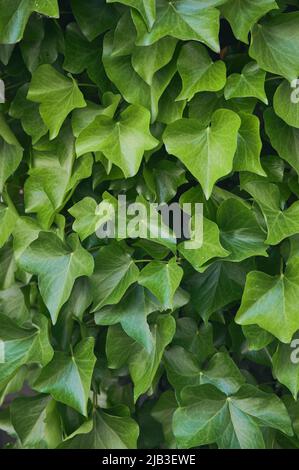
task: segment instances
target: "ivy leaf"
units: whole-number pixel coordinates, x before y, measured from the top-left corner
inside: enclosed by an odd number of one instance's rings
[[[19,165],[21,161],[23,154],[23,149],[7,124],[5,120],[4,115],[0,112],[0,191],[2,194],[4,185],[7,179],[12,175]]]
[[[177,44],[177,40],[171,37],[167,37],[160,40],[153,44],[149,46],[139,47],[135,47],[132,53],[132,65],[134,69],[143,80],[151,87],[155,73],[161,69],[170,62],[172,58]]]
[[[73,225],[74,231],[78,233],[81,240],[83,240],[92,234],[96,233],[97,229],[109,219],[109,215],[114,216],[114,207],[110,214],[104,212],[104,208],[107,203],[113,204],[114,202],[108,192],[103,195],[104,198],[101,204],[97,204],[93,198],[87,197],[81,200],[72,207],[69,211],[72,216],[76,219]]]
[[[256,24],[253,28],[251,36],[251,43],[249,51],[250,56],[257,62],[261,69],[280,75],[291,81],[297,78],[299,73],[299,60],[296,53],[299,46],[299,31],[298,27],[299,21],[299,12],[287,13],[279,14],[260,24]],[[292,37],[292,42],[289,41],[289,37]]]
[[[254,97],[262,101],[263,103],[268,104],[268,100],[264,89],[266,74],[255,62],[251,62],[246,64],[242,70],[241,74],[236,73],[229,75],[224,91],[224,95],[227,100],[234,98],[239,98]]]
[[[217,224],[207,218],[203,218],[203,243],[200,248],[190,249],[190,242],[186,241],[179,244],[178,248],[180,252],[189,263],[193,266],[195,270],[201,272],[203,265],[213,258],[223,258],[229,256],[229,251],[223,248],[220,242],[220,233]]]
[[[264,216],[268,231],[268,235],[265,242],[272,245],[275,245],[279,243],[285,238],[298,232],[299,227],[298,220],[299,206],[298,201],[294,202],[290,207],[284,210],[283,209],[279,188],[274,184],[261,180],[249,180],[244,178],[242,181],[242,187],[254,197]]]
[[[153,261],[146,265],[141,271],[137,282],[151,291],[166,309],[171,309],[173,306],[173,301],[174,295],[179,286],[183,276],[183,269],[176,263],[176,258],[172,258],[166,263],[158,261]]]
[[[212,314],[218,310],[241,298],[245,282],[246,270],[244,266],[238,264],[220,261],[214,263],[207,268],[205,272],[196,274],[190,281],[191,300],[193,308],[203,319],[206,323]]]
[[[272,0],[230,0],[221,7],[221,11],[226,19],[228,20],[232,28],[235,37],[245,43],[248,43],[248,34],[257,21],[267,13],[274,9],[278,9],[277,3]]]
[[[60,448],[65,449],[135,449],[137,446],[137,440],[139,432],[139,428],[136,422],[129,415],[126,410],[116,408],[109,410],[103,410],[97,409],[93,415],[93,418],[85,423],[63,442]]]
[[[94,264],[92,256],[85,250],[81,246],[75,234],[70,235],[65,245],[54,233],[41,232],[38,237],[22,254],[19,260],[20,266],[26,271],[38,275],[38,282],[40,291],[44,301],[51,315],[53,324],[56,323],[60,309],[69,297],[76,278],[84,275],[89,276],[92,274]]]
[[[283,343],[290,343],[294,334],[299,328],[299,322],[296,307],[294,300],[299,292],[299,259],[295,257],[288,261],[285,273],[275,276],[270,276],[262,272],[255,271],[251,272],[247,275],[245,287],[241,305],[237,313],[235,320],[238,324],[245,325],[256,324],[276,337]]]
[[[176,100],[191,100],[196,93],[204,91],[214,92],[220,90],[225,86],[226,80],[226,67],[224,61],[219,61],[213,62],[204,46],[200,44],[190,42],[183,46],[180,53],[177,64],[179,73],[182,80],[182,90]]]
[[[136,402],[139,396],[149,391],[157,371],[166,346],[170,343],[175,332],[175,323],[174,318],[168,315],[158,316],[156,323],[151,327],[151,331],[153,339],[153,349],[149,352],[141,347],[128,337],[116,326],[110,327],[108,331],[106,350],[110,368],[119,368],[128,361],[129,369],[134,385],[134,401]]]
[[[25,0],[1,0],[0,5],[1,14],[0,27],[0,43],[9,44],[15,43],[21,40],[28,20],[30,16],[34,11],[51,17],[58,18],[59,16],[59,9],[57,0],[50,2],[47,0],[40,0],[37,2],[34,0],[23,1]]]
[[[93,350],[94,348],[94,338],[87,338],[78,343],[72,355],[59,351],[55,352],[54,356],[51,362],[45,367],[42,370],[34,383],[34,388],[41,393],[50,393],[55,400],[63,403],[73,408],[85,416],[87,416],[87,404],[90,388],[92,375],[96,360]]]
[[[71,4],[72,10],[81,30],[88,40],[92,41],[101,34],[109,29],[114,25],[117,18],[117,13],[112,7],[107,5],[105,0],[85,0],[84,5],[81,0],[71,0]]]
[[[298,144],[299,140],[299,132],[297,128],[288,126],[283,120],[276,116],[272,109],[267,109],[264,114],[266,132],[270,139],[272,145],[279,155],[279,156],[285,160],[295,169],[298,174],[299,171],[299,161],[297,149]],[[288,106],[291,107],[291,101]]]
[[[87,70],[89,77],[93,78],[92,72],[95,67],[100,67],[100,57],[101,49],[99,41],[97,40],[90,42],[84,37],[76,23],[69,23],[66,30],[65,49],[64,69],[73,74],[79,74],[86,70]]]
[[[204,127],[197,119],[188,119],[184,118],[169,125],[164,133],[163,138],[168,153],[175,155],[183,162],[191,173],[195,176],[202,186],[206,198],[210,198],[215,182],[220,178],[228,174],[232,169],[233,158],[237,147],[237,135],[241,122],[237,114],[229,110],[220,109],[213,114],[210,126]],[[190,143],[186,147],[186,142]]]
[[[86,103],[81,92],[73,78],[67,78],[55,70],[51,65],[46,64],[40,66],[33,74],[28,94],[28,99],[34,102],[40,103],[40,113],[43,120],[50,132],[50,140],[54,139],[58,134],[61,127],[64,121],[68,115],[73,109],[85,107]]]
[[[14,99],[11,104],[9,112],[10,116],[17,119],[20,119],[25,133],[32,137],[32,143],[35,144],[43,136],[47,133],[47,128],[42,119],[39,113],[39,105],[30,101],[26,99],[28,92],[29,85],[25,85],[19,88]]]
[[[62,441],[62,433],[60,419],[56,403],[49,397],[45,395],[38,395],[33,397],[16,398],[13,402],[10,409],[12,423],[22,444],[26,448],[48,448],[53,449]]]
[[[231,253],[226,259],[233,261],[241,261],[252,256],[267,256],[265,241],[266,235],[260,226],[253,211],[241,201],[234,199],[227,199],[220,204],[217,213],[217,224],[220,230],[220,239],[222,246]]]
[[[137,173],[145,150],[150,150],[157,146],[157,140],[151,135],[149,130],[150,118],[150,113],[144,108],[132,105],[121,113],[120,119],[116,122],[104,115],[96,117],[92,123],[84,130],[80,134],[77,140],[76,145],[77,156],[79,156],[91,151],[101,151],[106,157],[110,161],[121,168],[126,177],[133,176]]]
[[[143,19],[147,25],[149,31],[152,27],[155,21],[156,15],[156,4],[155,0],[107,0],[107,3],[113,3],[118,2],[129,6],[138,10]]]
[[[126,334],[132,338],[147,350],[150,352],[153,346],[153,339],[147,320],[147,316],[151,313],[161,309],[160,305],[155,299],[150,296],[146,290],[136,284],[135,286],[126,293],[120,303],[115,305],[105,307],[95,313],[95,322],[99,325],[112,325],[120,323]]]
[[[134,22],[137,30],[137,45],[149,45],[166,36],[172,36],[184,40],[195,40],[203,42],[215,52],[219,52],[219,43],[218,39],[219,29],[219,11],[215,8],[207,8],[206,4],[201,5],[188,0],[181,0],[180,2],[170,3],[166,0],[159,0],[157,4],[156,19],[150,31],[148,32],[145,24],[139,14],[134,12],[132,13]]]
[[[291,423],[286,408],[277,396],[263,392],[250,385],[243,386],[237,393],[228,397],[212,385],[200,385],[193,387],[186,387],[182,392],[182,405],[174,412],[173,425],[175,435],[180,447],[187,448],[217,442],[220,448],[264,448],[265,444],[260,426],[266,425],[280,430],[288,435],[292,435]]]
[[[279,86],[276,90],[273,100],[274,112],[290,126],[297,128],[299,128],[299,104],[293,102],[291,98],[292,90],[289,83],[285,79]]]
[[[260,121],[256,116],[245,113],[239,113],[241,120],[241,126],[238,132],[238,143],[233,165],[235,171],[248,171],[263,176],[267,176],[260,162],[260,156],[262,148],[262,143],[260,135]]]
[[[273,373],[279,382],[284,385],[289,389],[293,396],[296,401],[299,390],[299,367],[298,363],[293,363],[291,359],[294,351],[290,344],[279,343],[277,348],[274,354],[272,359],[273,365]],[[298,335],[295,335],[294,340],[298,339]]]
[[[119,302],[129,287],[138,280],[139,271],[130,254],[121,244],[115,243],[114,244],[101,248],[98,253],[95,259],[95,268],[94,273],[90,279],[93,292],[93,296],[94,300],[93,305],[93,311],[98,310],[106,305],[112,305]]]
[[[175,389],[177,396],[179,396],[184,387],[191,385],[210,384],[215,386],[224,393],[229,394],[236,393],[244,383],[245,379],[234,362],[227,353],[215,353],[205,368],[201,367],[197,357],[178,345],[167,350],[164,355],[164,360],[169,381]]]
[[[176,72],[176,62],[173,60],[164,67],[156,72],[152,79],[151,87],[139,75],[133,67],[130,55],[123,55],[119,56],[114,54],[114,48],[115,34],[111,31],[105,35],[103,46],[103,62],[107,75],[121,93],[127,102],[135,105],[139,105],[144,107],[151,111],[152,117],[152,122],[154,122],[158,114],[158,102]]]

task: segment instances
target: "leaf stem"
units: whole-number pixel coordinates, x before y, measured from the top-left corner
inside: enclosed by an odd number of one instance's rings
[[[97,88],[98,90],[98,86],[96,84],[84,83],[78,83],[78,86],[87,87]]]

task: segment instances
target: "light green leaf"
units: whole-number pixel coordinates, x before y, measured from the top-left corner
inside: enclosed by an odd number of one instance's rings
[[[76,108],[86,107],[86,103],[81,92],[78,87],[76,82],[72,77],[68,78],[58,72],[50,65],[46,64],[39,67],[33,74],[28,93],[28,99],[34,102],[40,103],[39,109],[42,118],[49,130],[51,140],[57,136],[62,125],[69,113]]]
[[[292,361],[293,355],[296,356],[294,347],[292,347],[292,343],[290,344],[285,344],[279,343],[277,349],[272,358],[273,364],[273,374],[278,381],[289,389],[293,396],[296,401],[299,390],[299,363],[295,361],[296,357]],[[294,338],[294,343],[298,343],[298,334],[296,334]]]
[[[221,11],[226,19],[228,20],[232,28],[235,37],[248,44],[248,34],[258,20],[272,10],[278,8],[277,3],[272,0],[230,0],[221,7]]]
[[[110,305],[117,304],[121,299],[131,284],[137,281],[139,273],[138,269],[131,257],[130,252],[125,249],[125,247],[118,243],[114,243],[100,249],[95,259],[95,269],[94,273],[90,279],[94,298],[93,307],[93,311],[98,310],[106,305]]]
[[[178,60],[178,71],[182,80],[182,90],[176,100],[182,100],[186,99],[191,100],[196,93],[206,91],[213,92],[221,90],[225,86],[226,80],[226,67],[224,61],[219,61],[213,62],[204,46],[196,43],[191,42],[183,45]]]
[[[42,369],[40,374],[34,383],[34,388],[42,393],[50,393],[55,400],[63,403],[73,408],[85,416],[87,416],[87,403],[89,395],[92,375],[96,360],[94,353],[94,338],[88,338],[79,342],[71,355],[64,352],[55,352],[53,359],[47,366]]]
[[[222,202],[217,211],[217,223],[220,230],[220,239],[222,246],[231,253],[227,258],[227,260],[239,262],[252,256],[267,256],[267,245],[265,244],[266,234],[261,228],[255,215],[252,209],[242,202],[236,199],[231,198]]]
[[[57,0],[39,0],[38,2],[35,0],[1,0],[0,3],[1,16],[0,23],[0,43],[11,44],[15,43],[21,40],[28,20],[30,16],[34,11],[47,16],[58,18],[59,16],[59,9]]]
[[[234,73],[228,76],[226,85],[224,91],[224,95],[227,100],[234,98],[239,98],[254,97],[260,100],[266,104],[268,104],[268,100],[264,88],[265,84],[266,72],[261,69],[255,62],[251,62],[246,64],[242,70],[241,74]]]
[[[137,448],[137,440],[139,433],[139,428],[136,422],[130,416],[127,411],[123,412],[123,409],[116,408],[108,410],[97,409],[93,415],[93,419],[86,422],[62,443],[62,445],[58,448],[67,449],[133,449]]]
[[[23,154],[23,149],[5,121],[4,115],[0,111],[0,191],[2,194],[4,185],[7,179],[12,175],[19,165],[21,161]]]
[[[237,114],[229,110],[220,109],[213,114],[210,126],[204,127],[197,119],[188,119],[184,118],[169,125],[164,133],[163,138],[168,153],[175,155],[185,164],[188,169],[197,179],[200,183],[204,191],[206,198],[210,197],[215,183],[218,179],[228,174],[232,169],[233,159],[237,146],[237,136],[241,121]]]
[[[179,286],[183,276],[183,269],[176,263],[176,258],[172,258],[166,263],[158,261],[153,261],[146,265],[141,271],[138,279],[138,283],[150,290],[166,309],[171,309],[173,306],[173,301],[174,295]]]
[[[210,7],[204,2],[203,4],[189,0],[182,0],[170,3],[166,0],[158,0],[157,5],[156,20],[149,32],[145,24],[139,14],[132,11],[133,18],[137,31],[137,45],[149,45],[166,36],[172,36],[182,40],[194,40],[203,42],[215,52],[219,52],[219,43],[218,39],[219,29],[219,11],[215,8]]]
[[[51,315],[53,324],[56,323],[60,309],[69,297],[76,278],[84,275],[89,276],[92,274],[94,265],[93,258],[86,250],[82,248],[77,237],[73,234],[68,237],[66,245],[53,233],[41,232],[38,237],[22,254],[19,260],[19,263],[23,270],[38,275],[38,284],[43,299]]]
[[[276,90],[273,100],[274,112],[290,126],[297,128],[299,128],[299,104],[292,99],[292,93],[294,89],[290,85],[285,79],[279,86]]]
[[[298,257],[294,257],[288,261],[285,273],[275,276],[270,276],[262,272],[254,271],[248,274],[241,305],[237,313],[235,320],[238,324],[245,325],[249,325],[256,324],[276,337],[283,343],[290,343],[294,334],[299,328],[299,322],[295,300],[299,292],[299,261]]]
[[[58,412],[56,403],[49,397],[45,395],[39,395],[32,397],[17,398],[13,402],[10,409],[12,423],[21,441],[24,448],[44,448],[55,449],[62,439],[62,433],[60,417]]]
[[[76,145],[77,156],[79,156],[91,151],[100,151],[114,164],[121,168],[126,177],[133,176],[138,172],[145,150],[151,150],[158,144],[157,140],[151,135],[149,130],[150,118],[150,113],[144,108],[132,105],[121,113],[120,119],[116,122],[104,115],[96,117],[92,123],[84,130],[80,134],[77,140]]]
[[[200,248],[190,249],[189,246],[190,242],[186,241],[179,244],[178,248],[180,252],[184,257],[194,268],[196,270],[200,272],[202,271],[202,267],[205,263],[214,258],[224,258],[229,255],[229,251],[223,248],[220,242],[220,233],[217,224],[210,220],[204,217],[203,220],[203,243]]]
[[[143,46],[135,47],[132,53],[132,65],[134,69],[143,80],[150,86],[152,85],[154,75],[157,71],[161,69],[170,62],[172,58],[177,44],[177,40],[171,37],[167,37],[160,40],[153,44],[149,46]]]
[[[149,29],[149,31],[152,27],[155,21],[156,13],[156,1],[154,0],[107,0],[107,3],[116,3],[116,2],[124,4],[129,6],[138,10]]]
[[[299,13],[297,12],[279,14],[260,24],[256,24],[253,28],[251,36],[251,43],[249,51],[249,55],[255,60],[262,69],[272,73],[280,75],[291,81],[299,76],[299,60],[297,52],[299,45]],[[288,40],[291,36],[292,41]]]
[[[281,242],[285,238],[298,233],[299,227],[299,221],[298,217],[299,211],[299,204],[297,200],[289,207],[285,209],[282,200],[279,189],[275,184],[269,183],[262,178],[259,180],[254,177],[248,180],[246,177],[240,181],[242,181],[242,187],[253,196],[260,208],[264,216],[268,231],[268,235],[265,241],[267,244],[275,245]]]
[[[260,162],[260,156],[262,148],[262,143],[260,135],[260,122],[257,116],[245,113],[239,113],[241,120],[241,126],[238,132],[238,143],[233,165],[235,171],[248,171],[263,176],[267,176]]]

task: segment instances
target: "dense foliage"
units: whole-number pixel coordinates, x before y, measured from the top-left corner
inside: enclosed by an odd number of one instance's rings
[[[297,79],[299,75],[299,2],[295,0],[0,0],[0,266],[0,427],[9,437],[10,445],[19,448],[187,448],[204,446],[214,448],[299,448],[299,361],[294,349],[299,330],[299,99]],[[99,239],[95,233],[103,223],[100,208],[105,200],[115,204],[120,193],[130,202],[157,203],[203,203],[203,247],[187,250],[182,240],[141,238]]]

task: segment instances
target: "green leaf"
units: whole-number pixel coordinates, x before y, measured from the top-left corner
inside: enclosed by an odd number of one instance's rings
[[[250,62],[245,65],[240,74],[235,73],[228,76],[224,91],[224,95],[227,100],[234,98],[239,98],[254,97],[262,101],[263,103],[268,104],[268,100],[264,88],[265,84],[266,72],[261,69],[255,62]]]
[[[115,243],[100,249],[95,259],[95,268],[94,273],[90,279],[93,292],[94,301],[93,304],[93,311],[98,310],[106,305],[111,305],[116,304],[120,301],[127,290],[138,279],[139,271],[130,254],[121,244]]]
[[[145,150],[150,150],[157,146],[157,140],[151,135],[149,130],[150,118],[150,113],[144,108],[131,105],[126,110],[121,113],[120,119],[116,122],[104,115],[96,117],[92,123],[84,130],[80,134],[77,140],[76,145],[77,156],[79,156],[91,151],[101,151],[109,161],[121,168],[126,177],[134,176],[138,172]]]
[[[149,31],[152,27],[155,21],[156,13],[156,4],[155,0],[107,0],[107,3],[114,3],[118,2],[129,6],[138,10],[149,29]]]
[[[283,343],[290,343],[294,334],[299,328],[299,322],[296,307],[294,300],[298,294],[299,290],[299,259],[295,257],[288,261],[285,273],[275,276],[270,276],[262,272],[253,271],[248,274],[241,305],[238,311],[235,319],[238,324],[245,325],[256,324],[276,337]]]
[[[22,443],[22,446],[26,448],[46,448],[55,449],[62,439],[62,433],[60,419],[56,403],[50,397],[43,395],[38,395],[33,397],[18,398],[14,400],[10,408],[11,417],[12,423]]]
[[[93,415],[92,419],[84,423],[73,435],[69,436],[67,440],[63,442],[60,448],[67,449],[135,449],[137,446],[137,440],[139,432],[139,428],[136,422],[125,412],[118,413],[119,409],[104,410],[97,409]]]
[[[26,271],[38,275],[38,283],[41,294],[46,305],[50,312],[53,324],[56,323],[60,309],[69,297],[76,278],[86,275],[90,276],[93,271],[94,264],[92,256],[85,250],[81,246],[77,238],[74,234],[70,235],[65,245],[55,234],[51,233],[41,232],[38,237],[22,254],[19,260],[20,266]]]
[[[14,99],[11,104],[9,112],[10,116],[17,119],[20,119],[25,133],[32,137],[32,143],[35,144],[43,136],[47,133],[47,128],[42,119],[39,113],[39,105],[30,101],[26,99],[28,92],[29,85],[25,85],[19,88]]]
[[[134,69],[143,80],[151,87],[155,73],[161,69],[170,62],[172,58],[177,44],[177,40],[170,37],[166,37],[149,46],[143,46],[135,47],[132,54],[132,65]]]
[[[290,126],[297,128],[299,128],[299,104],[294,102],[292,99],[292,89],[289,84],[285,79],[279,86],[276,90],[273,100],[273,104],[275,112],[278,116]]]
[[[59,73],[51,66],[46,64],[39,67],[33,74],[28,93],[28,99],[34,102],[40,103],[39,110],[43,120],[50,132],[50,140],[54,139],[57,136],[62,125],[69,113],[76,108],[86,107],[86,103],[81,92],[78,87],[76,82],[72,77],[68,78]]]
[[[266,235],[260,226],[253,210],[242,202],[236,199],[227,199],[220,204],[217,213],[217,224],[220,230],[220,237],[221,245],[231,254],[226,258],[231,261],[241,261],[252,256],[267,256],[265,241]]]
[[[189,263],[193,266],[195,270],[201,272],[202,270],[202,266],[210,260],[214,258],[224,258],[229,255],[229,251],[223,248],[220,242],[220,233],[217,224],[207,218],[203,218],[203,245],[199,248],[189,248],[190,242],[188,241],[179,244],[178,248],[180,252]]]
[[[4,185],[7,179],[12,175],[19,165],[21,161],[23,154],[23,149],[14,135],[7,124],[4,117],[2,113],[0,113],[0,191],[2,194]]]
[[[245,379],[234,362],[227,353],[216,353],[205,368],[200,367],[197,357],[179,346],[176,346],[168,349],[165,353],[164,358],[168,379],[179,397],[184,387],[191,385],[210,384],[215,386],[224,393],[229,394],[236,393],[245,381]]]
[[[276,245],[286,238],[297,233],[299,228],[298,217],[299,206],[298,201],[294,202],[290,207],[284,209],[280,192],[278,187],[274,184],[264,181],[264,179],[259,180],[254,178],[247,180],[246,179],[242,180],[242,187],[253,196],[260,208],[264,216],[268,231],[268,235],[265,242],[272,245]]]
[[[213,443],[217,443],[220,448],[249,448],[253,449],[265,447],[263,436],[259,426],[266,425],[281,430],[287,434],[292,435],[291,422],[285,407],[277,396],[265,393],[250,385],[243,386],[236,394],[228,397],[212,385],[202,385],[193,387],[186,387],[182,393],[182,405],[174,412],[173,425],[174,433],[180,447],[187,448]]]
[[[111,368],[119,368],[128,361],[129,369],[134,385],[134,401],[136,402],[140,395],[148,392],[156,375],[162,356],[166,347],[171,341],[175,332],[175,323],[174,318],[168,315],[158,316],[156,323],[151,328],[151,332],[153,339],[153,349],[149,352],[143,348],[127,336],[116,326],[110,327],[108,331],[106,349],[109,366]]]
[[[150,352],[153,346],[153,339],[147,320],[148,315],[156,311],[162,309],[160,305],[145,289],[135,284],[132,289],[129,289],[120,302],[115,305],[105,307],[95,313],[95,322],[99,325],[113,325],[120,323],[125,333]]]
[[[117,18],[117,13],[112,7],[107,5],[105,0],[85,0],[83,4],[81,0],[71,0],[71,7],[80,29],[89,41],[93,40],[101,34],[109,29],[114,25]]]
[[[298,27],[299,21],[299,12],[285,13],[279,14],[260,24],[257,24],[253,27],[251,37],[251,43],[249,51],[250,56],[257,62],[261,69],[280,75],[291,81],[297,78],[299,73],[299,60],[296,52],[299,46],[299,31]],[[293,41],[288,41],[291,36]]]
[[[133,18],[138,34],[136,45],[149,45],[166,36],[172,36],[182,40],[195,40],[203,42],[215,52],[219,52],[219,43],[218,39],[219,29],[219,11],[215,8],[207,8],[206,1],[202,6],[197,2],[192,2],[192,0],[183,0],[174,3],[170,3],[166,0],[159,0],[157,3],[156,20],[149,32],[146,26],[142,19],[137,13],[133,12]]]
[[[285,122],[275,115],[272,109],[267,109],[264,114],[265,124],[265,129],[270,139],[272,147],[276,150],[280,157],[287,161],[296,171],[298,174],[299,170],[299,161],[297,149],[298,144],[299,140],[299,132],[297,128],[288,126]],[[291,108],[291,101],[289,105]]]
[[[50,1],[48,0],[40,0],[37,2],[34,0],[1,0],[0,5],[1,14],[0,27],[0,43],[11,44],[15,43],[21,40],[28,20],[30,16],[34,11],[47,16],[58,18],[59,16],[59,9],[57,0]]]
[[[277,3],[272,0],[230,0],[221,7],[221,11],[226,19],[228,20],[232,28],[235,37],[248,44],[248,34],[257,21],[267,13],[272,10],[278,8]]]
[[[151,291],[166,309],[171,309],[173,306],[173,301],[174,295],[179,286],[183,276],[183,270],[177,263],[176,258],[171,258],[169,262],[166,263],[158,261],[153,261],[145,266],[140,273],[138,280],[138,283]]]
[[[105,36],[103,46],[103,64],[108,77],[121,93],[126,101],[132,104],[142,106],[151,111],[152,117],[152,122],[154,122],[158,114],[158,104],[159,100],[169,84],[176,72],[176,62],[173,60],[164,67],[155,73],[150,86],[140,77],[133,67],[130,55],[115,55],[114,50],[115,34],[111,31]]]
[[[277,348],[274,354],[272,359],[273,363],[273,374],[281,384],[285,385],[289,389],[293,396],[296,401],[299,390],[299,366],[298,362],[292,362],[292,356],[294,353],[294,349],[291,344],[285,344],[279,343]],[[294,341],[298,340],[298,335],[295,335]]]
[[[205,272],[200,274],[196,274],[190,282],[191,300],[194,310],[207,322],[211,315],[218,310],[241,298],[245,281],[246,271],[242,265],[228,262],[216,262],[207,268]]]
[[[215,112],[212,117],[210,126],[204,127],[197,119],[188,119],[184,118],[173,123],[168,126],[163,136],[163,140],[168,152],[176,156],[185,164],[188,169],[197,179],[200,183],[204,191],[206,198],[210,198],[215,182],[220,178],[228,174],[232,169],[233,159],[237,146],[237,135],[241,122],[237,114],[228,110],[220,109]],[[186,142],[190,143],[186,147]]]
[[[260,156],[262,148],[262,143],[260,135],[260,121],[256,116],[245,113],[239,113],[241,120],[241,126],[238,132],[238,143],[233,165],[235,171],[248,171],[263,176],[267,176],[260,162]]]
[[[85,416],[87,416],[87,404],[90,388],[92,375],[96,360],[94,353],[94,338],[88,338],[79,342],[71,355],[64,352],[57,351],[54,355],[53,360],[45,367],[42,370],[34,383],[34,388],[42,393],[50,393],[55,400],[63,403],[73,408]]]
[[[178,60],[178,71],[182,80],[182,91],[176,99],[178,100],[182,100],[186,99],[191,100],[196,93],[204,91],[214,92],[220,90],[225,86],[226,80],[226,67],[224,61],[219,61],[213,62],[204,46],[200,44],[190,42],[184,45],[181,50]]]

